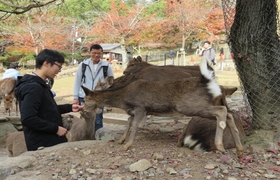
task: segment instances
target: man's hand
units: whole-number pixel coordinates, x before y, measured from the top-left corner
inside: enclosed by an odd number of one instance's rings
[[[73,104],[72,106],[72,110],[73,112],[77,112],[83,109],[83,106],[77,104]]]
[[[79,104],[79,100],[78,99],[74,99],[73,102],[73,104]]]
[[[59,126],[58,127],[57,135],[59,136],[63,136],[66,135],[67,131],[68,130],[63,127]]]

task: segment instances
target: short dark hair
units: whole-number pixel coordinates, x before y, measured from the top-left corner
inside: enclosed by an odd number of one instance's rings
[[[41,68],[44,62],[45,61],[46,61],[52,64],[52,65],[56,62],[63,64],[65,61],[64,56],[63,58],[62,54],[55,50],[47,49],[45,49],[41,51],[36,57],[36,68],[39,69]]]
[[[211,44],[210,41],[204,41],[204,45],[206,43],[210,45]]]
[[[103,53],[103,49],[101,45],[99,44],[93,44],[92,46],[91,44],[90,51],[93,49],[96,49],[97,50],[101,49]]]
[[[14,68],[15,69],[19,67],[18,63],[16,62],[12,62],[11,64],[10,62],[9,68]]]

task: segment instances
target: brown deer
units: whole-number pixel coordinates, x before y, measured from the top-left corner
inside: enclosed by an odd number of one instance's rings
[[[123,73],[125,75],[130,75],[136,73],[140,71],[146,70],[148,72],[146,73],[151,73],[154,71],[156,71],[160,73],[164,73],[158,71],[163,71],[170,76],[173,76],[173,74],[169,74],[169,71],[173,69],[178,69],[178,68],[183,72],[189,73],[189,76],[187,77],[192,77],[193,76],[197,77],[201,75],[200,71],[199,66],[176,66],[172,65],[160,66],[156,66],[148,63],[142,60],[143,59],[139,56],[136,58],[134,58],[130,59],[128,63],[126,68]],[[152,74],[157,76],[157,73]],[[144,75],[142,76],[146,76],[145,72]],[[148,70],[145,69],[147,68]],[[184,76],[185,77],[186,79],[186,76]],[[148,77],[148,74],[147,75]]]
[[[216,125],[215,118],[202,118],[197,116],[192,118],[190,122],[186,125],[185,125],[179,138],[177,144],[180,148],[180,146],[185,146],[190,148],[191,149],[199,150],[204,151],[211,151],[216,149],[214,142],[215,137]],[[231,130],[228,126],[224,129],[223,136],[223,144],[225,149],[228,149],[236,147],[231,131]],[[240,141],[243,142],[246,136],[244,131],[242,122],[238,119],[237,113],[233,112],[231,112],[232,116],[233,114],[234,122],[239,132]]]
[[[87,104],[91,102],[86,102],[85,101],[83,110],[80,112],[81,116],[80,118],[74,117],[73,120],[72,128],[70,130],[68,134],[67,132],[67,137],[68,141],[72,141],[91,140],[95,140],[95,122],[96,114],[101,112],[101,109],[93,109],[93,106],[90,106]]]
[[[215,136],[216,125],[215,118],[202,118],[197,116],[192,118],[190,122],[183,128],[182,133],[179,138],[177,144],[180,148],[180,146],[186,146],[192,149],[206,151],[211,151],[216,149],[214,142]],[[243,142],[246,136],[244,131],[242,122],[240,121],[238,116],[236,112],[231,112],[228,107],[227,104],[222,104],[223,102],[224,101],[220,101],[215,104],[216,105],[223,105],[227,107],[228,111],[233,116],[234,120],[234,122],[239,132],[240,141]],[[227,149],[233,148],[235,147],[235,143],[232,134],[230,127],[229,129],[230,124],[227,123],[228,126],[224,129],[223,136],[223,140],[224,148]],[[236,88],[226,88],[222,87],[222,92],[224,96],[231,95],[238,89]]]
[[[226,125],[226,120],[228,117],[228,123],[236,143],[237,153],[239,157],[243,155],[243,148],[238,135],[238,131],[234,123],[232,115],[227,112],[227,108],[224,106],[215,106],[216,102],[223,101],[225,100],[220,87],[216,82],[213,75],[213,70],[207,64],[206,59],[203,59],[200,66],[202,76],[189,78],[178,80],[153,82],[141,79],[132,82],[127,85],[122,86],[120,85],[101,91],[92,91],[84,87],[82,87],[86,94],[85,101],[90,103],[92,107],[96,108],[106,106],[116,107],[126,110],[131,117],[129,118],[127,127],[119,142],[123,143],[127,137],[129,129],[132,128],[129,140],[124,146],[125,151],[132,145],[137,129],[138,125],[143,119],[147,115],[169,114],[175,112],[183,114],[187,116],[216,117],[217,121],[217,125],[215,137],[215,147],[220,151],[224,151],[222,140],[223,136],[223,130]]]
[[[7,112],[9,115],[10,117],[10,112],[13,107],[13,103],[15,102],[16,110],[16,115],[18,115],[18,103],[15,98],[14,93],[14,88],[16,83],[16,79],[14,78],[6,78],[0,81],[0,90],[3,97],[5,112]]]
[[[6,147],[8,154],[9,157],[14,157],[18,156],[23,153],[27,151],[27,149],[26,145],[23,131],[16,131],[18,132],[14,132],[7,134],[6,139]],[[74,118],[74,116],[69,114],[64,114],[66,115],[62,115],[62,117],[63,127],[64,127],[68,130],[70,130],[72,126],[72,122]]]

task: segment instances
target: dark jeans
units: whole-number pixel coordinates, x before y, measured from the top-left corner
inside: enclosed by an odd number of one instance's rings
[[[104,110],[102,107],[102,112],[98,114],[96,114],[95,128],[95,132],[99,129],[103,127],[103,110]],[[84,102],[84,98],[79,97],[79,104],[82,105],[80,104]]]

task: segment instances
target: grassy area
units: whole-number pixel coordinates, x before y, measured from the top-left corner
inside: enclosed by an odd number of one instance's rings
[[[72,97],[74,85],[75,76],[69,76],[71,77],[67,77],[56,79],[55,78],[55,82],[52,89],[56,92],[57,96],[55,98],[58,104],[67,103],[72,103],[73,98]],[[115,78],[122,76],[122,72],[116,72],[115,74],[114,72]]]

